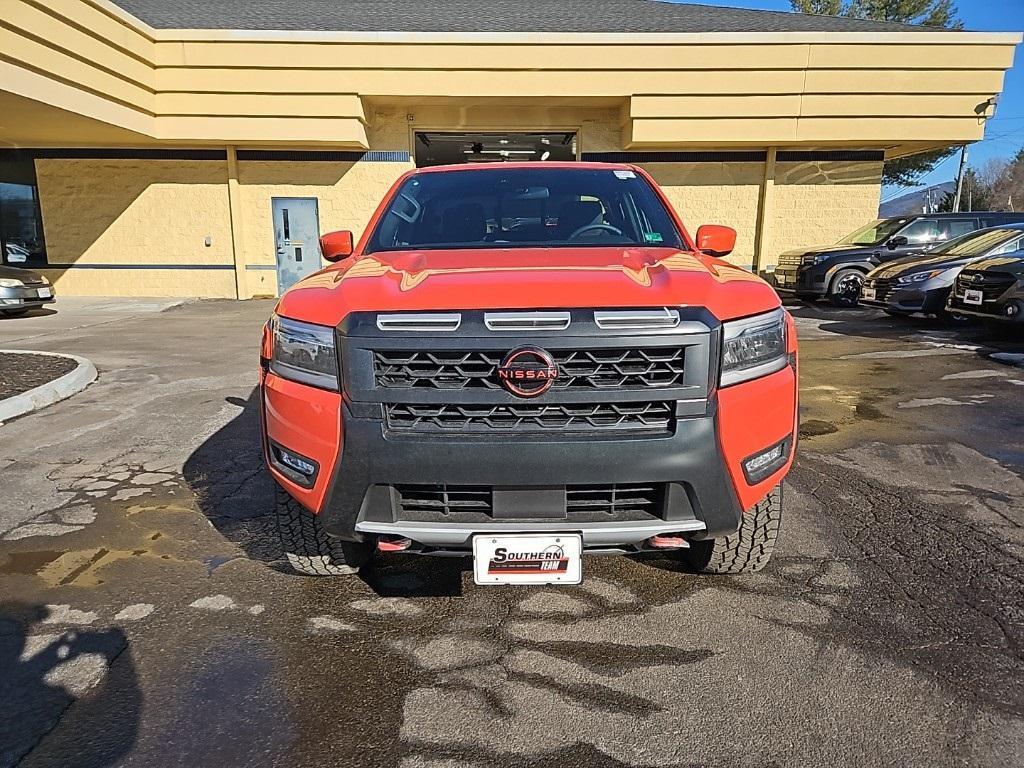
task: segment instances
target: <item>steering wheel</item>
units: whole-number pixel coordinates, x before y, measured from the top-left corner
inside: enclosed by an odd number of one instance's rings
[[[592,223],[580,227],[570,234],[569,240],[575,239],[582,234],[588,231],[593,230],[605,231],[617,235],[622,236],[623,234],[622,230],[612,225],[604,223]]]

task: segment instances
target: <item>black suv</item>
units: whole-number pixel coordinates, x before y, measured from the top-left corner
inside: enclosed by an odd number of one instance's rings
[[[975,230],[1024,220],[1024,213],[986,212],[924,214],[877,220],[847,236],[834,245],[792,251],[782,254],[772,278],[776,290],[782,294],[793,294],[802,299],[828,298],[834,306],[851,307],[856,305],[865,274],[876,266]]]
[[[947,304],[948,311],[982,318],[986,320],[1001,321],[1024,325],[1024,250],[1013,253],[989,257],[973,263],[960,272],[955,282]]]

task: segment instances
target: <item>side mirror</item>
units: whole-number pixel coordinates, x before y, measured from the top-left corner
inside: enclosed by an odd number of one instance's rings
[[[324,259],[331,262],[337,262],[351,255],[354,250],[353,235],[351,231],[344,230],[327,233],[320,237],[320,243],[321,252]]]
[[[735,247],[737,234],[735,230],[727,226],[709,224],[700,226],[696,234],[696,245],[699,250],[710,255],[718,257],[726,256],[733,251]]]
[[[909,241],[907,237],[901,235],[897,235],[889,239],[887,243],[887,247],[891,250],[907,245]]]

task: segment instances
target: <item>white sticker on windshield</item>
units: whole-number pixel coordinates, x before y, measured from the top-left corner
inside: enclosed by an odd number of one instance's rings
[[[636,177],[634,172],[630,170],[615,170],[614,173],[617,178],[622,179],[631,179]]]

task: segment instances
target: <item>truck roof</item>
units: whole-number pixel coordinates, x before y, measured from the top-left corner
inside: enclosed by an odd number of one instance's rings
[[[550,168],[573,170],[622,170],[633,169],[631,165],[624,163],[613,163],[586,161],[520,161],[510,162],[468,163],[432,166],[416,169],[413,173],[427,173],[460,171],[462,172],[504,169],[527,169]]]

